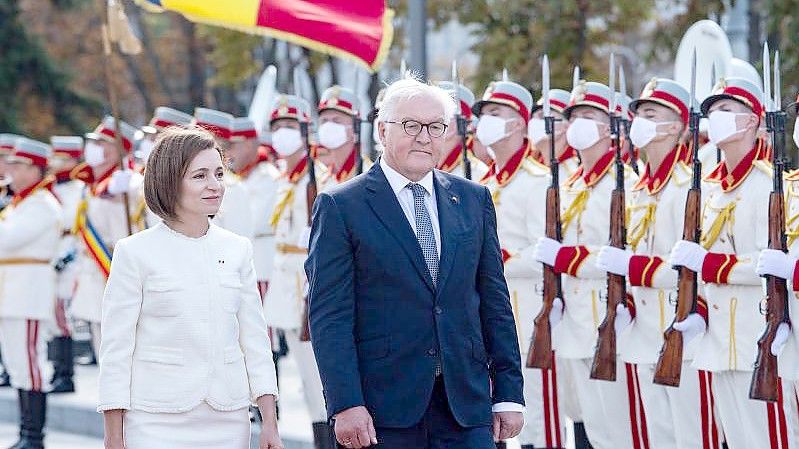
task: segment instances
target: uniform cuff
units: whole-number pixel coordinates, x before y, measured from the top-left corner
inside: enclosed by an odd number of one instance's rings
[[[586,246],[563,246],[558,252],[557,256],[556,256],[554,268],[557,273],[564,273],[575,277],[580,267],[590,253]]]
[[[525,413],[525,407],[520,404],[512,402],[501,402],[493,405],[492,410],[493,413],[508,412],[516,412]]]
[[[799,260],[798,258],[795,264],[793,272],[793,290],[795,291],[799,291]]]
[[[696,313],[700,315],[704,320],[707,327],[709,318],[708,311],[708,307],[706,299],[700,295],[697,299]]]
[[[738,260],[734,254],[708,253],[705,257],[702,266],[702,280],[708,283],[723,284],[728,283],[728,279],[733,267],[737,264]]]
[[[664,262],[662,258],[658,257],[651,257],[639,255],[635,255],[630,258],[628,277],[630,284],[637,287],[652,287],[655,272],[662,266]]]

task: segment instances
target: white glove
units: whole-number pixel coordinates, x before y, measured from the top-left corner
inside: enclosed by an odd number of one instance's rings
[[[627,250],[611,246],[602,246],[597,256],[596,265],[600,270],[619,275],[627,276],[629,271],[629,263],[633,253]]]
[[[133,170],[118,170],[113,173],[110,179],[107,191],[112,195],[116,195],[130,191],[129,190],[130,182],[132,178]]]
[[[688,344],[688,343],[706,330],[706,326],[705,321],[702,316],[696,313],[691,313],[685,320],[676,322],[675,322],[672,327],[683,334],[684,345]]]
[[[549,319],[550,327],[553,328],[562,320],[564,310],[564,306],[563,302],[561,298],[556,297],[553,302],[553,306],[551,310],[549,315]]]
[[[297,246],[304,249],[308,249],[310,245],[311,227],[307,226],[301,231],[298,239]]]
[[[779,250],[765,249],[760,252],[758,262],[756,267],[756,271],[759,276],[771,275],[786,279],[792,279],[795,266],[797,259]]]
[[[533,255],[534,259],[550,266],[554,266],[557,255],[563,245],[556,240],[546,237],[540,237],[535,245]]]
[[[695,272],[701,272],[703,263],[708,251],[706,250],[697,243],[685,240],[681,240],[676,243],[671,252],[669,260],[669,264],[672,266],[683,266]]]
[[[772,355],[777,356],[780,354],[788,339],[790,335],[790,326],[784,322],[780,323],[775,334],[775,337],[771,345],[770,351]]]
[[[632,317],[629,308],[622,304],[617,304],[616,309],[616,318],[614,324],[615,331],[618,336],[621,332],[625,329],[632,323]]]

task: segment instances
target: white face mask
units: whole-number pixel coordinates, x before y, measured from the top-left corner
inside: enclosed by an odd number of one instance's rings
[[[272,146],[280,156],[285,157],[297,152],[302,147],[302,137],[300,131],[296,129],[284,127],[279,129],[271,134]]]
[[[344,125],[332,122],[326,122],[319,127],[318,134],[320,144],[329,149],[335,149],[340,147],[346,143],[348,139],[347,134],[347,127]]]
[[[598,142],[600,138],[599,131],[599,123],[591,119],[577,118],[569,125],[566,136],[568,144],[577,150],[584,150],[589,148]]]
[[[739,115],[748,115],[743,113],[736,113],[725,111],[715,111],[709,114],[708,136],[710,141],[716,145],[726,140],[730,137],[742,131],[737,129],[736,118]]]
[[[84,159],[87,164],[91,167],[96,167],[100,165],[105,161],[104,150],[102,146],[95,142],[90,141],[86,143],[84,150]]]
[[[662,124],[670,124],[674,121],[657,122],[641,117],[635,117],[632,122],[630,129],[630,139],[633,145],[638,148],[642,148],[648,145],[656,137],[660,134],[657,130],[657,127]]]
[[[799,117],[797,117],[794,127],[793,132],[793,139],[795,144],[799,147]]]
[[[145,139],[140,142],[138,150],[138,155],[145,163],[148,159],[154,147],[154,142],[149,139]]]
[[[505,120],[499,117],[489,115],[485,115],[480,117],[476,131],[476,136],[484,146],[490,146],[506,137],[508,135],[506,131],[506,124],[511,120]]]
[[[545,120],[537,118],[530,119],[528,126],[528,138],[534,145],[546,138],[547,136],[545,128]]]

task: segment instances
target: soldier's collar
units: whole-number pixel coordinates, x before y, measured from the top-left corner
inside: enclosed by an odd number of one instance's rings
[[[559,156],[558,161],[560,163],[562,163],[572,158],[576,158],[577,157],[577,153],[575,149],[569,145],[567,143],[567,145],[563,153]]]
[[[666,156],[656,172],[652,175],[650,165],[647,163],[643,174],[636,185],[633,188],[634,191],[645,189],[649,195],[654,195],[661,191],[668,182],[672,174],[677,163],[680,161],[680,157],[683,152],[682,144],[673,148]]]
[[[746,178],[752,170],[754,166],[754,162],[762,158],[761,154],[764,150],[762,141],[759,140],[746,156],[741,161],[738,165],[731,170],[726,166],[726,161],[721,161],[711,173],[705,177],[706,181],[720,184],[723,192],[730,192],[736,189]]]
[[[340,183],[345,181],[349,179],[354,171],[356,162],[356,157],[358,149],[357,146],[353,146],[352,150],[343,164],[335,173],[335,179]]]
[[[448,173],[455,169],[458,165],[459,166],[462,160],[462,146],[459,142],[454,148],[452,148],[446,157],[442,162],[437,165],[437,169]]]
[[[521,147],[508,161],[502,168],[497,171],[495,162],[492,162],[488,172],[481,182],[487,182],[493,175],[500,187],[507,185],[512,179],[521,167],[523,161],[529,156],[531,150],[526,138],[525,138]]]
[[[50,176],[47,176],[39,182],[19,192],[16,192],[12,198],[10,205],[12,206],[16,206],[24,200],[29,197],[37,191],[41,189],[47,189],[51,188],[54,182],[54,178]]]
[[[307,170],[308,158],[304,157],[295,165],[291,171],[286,174],[287,179],[290,183],[295,184],[303,177]]]
[[[608,151],[604,154],[603,154],[590,170],[586,171],[585,166],[581,165],[578,169],[566,183],[570,186],[578,179],[582,177],[587,187],[592,187],[598,183],[610,169],[613,163],[615,155],[614,151]]]

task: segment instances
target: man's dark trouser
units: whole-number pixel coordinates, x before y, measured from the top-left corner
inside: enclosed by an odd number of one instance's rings
[[[443,380],[440,376],[436,382],[429,406],[420,422],[411,428],[391,428],[377,427],[376,431],[379,444],[373,447],[383,449],[495,449],[496,445],[493,441],[491,426],[471,427],[466,428],[459,425],[453,416],[449,406]]]

